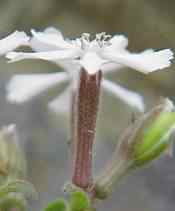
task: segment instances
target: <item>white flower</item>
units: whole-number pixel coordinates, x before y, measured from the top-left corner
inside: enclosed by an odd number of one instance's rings
[[[6,57],[12,62],[24,59],[39,59],[51,61],[62,67],[67,72],[63,73],[52,73],[52,76],[45,74],[42,78],[38,75],[17,75],[13,77],[7,87],[8,93],[7,97],[9,101],[19,103],[26,101],[52,86],[54,86],[65,80],[72,80],[72,78],[77,77],[77,73],[83,68],[90,74],[93,74],[100,70],[102,70],[104,74],[110,71],[117,70],[123,67],[130,67],[146,74],[150,72],[170,66],[173,56],[173,52],[169,49],[154,51],[150,49],[140,53],[130,53],[126,48],[128,44],[128,41],[126,37],[122,35],[116,35],[112,37],[103,33],[97,34],[94,40],[90,40],[90,35],[85,33],[79,38],[72,40],[68,40],[64,38],[60,31],[59,31],[54,28],[48,28],[43,32],[37,32],[33,30],[31,32],[33,36],[27,44],[36,52],[27,53],[23,52],[9,52]],[[144,104],[141,96],[135,93],[129,91],[112,82],[103,79],[102,84],[103,88],[121,99],[126,103],[135,107],[143,111],[144,109]],[[65,92],[65,96],[68,96],[68,91],[70,94],[70,86]],[[64,95],[60,95],[63,102],[65,99]],[[52,101],[49,106],[53,107],[54,103]],[[61,103],[59,98],[55,101]]]
[[[28,43],[29,39],[29,38],[24,32],[16,31],[6,37],[0,40],[0,55],[6,54],[6,53],[11,51],[22,45],[26,45]]]

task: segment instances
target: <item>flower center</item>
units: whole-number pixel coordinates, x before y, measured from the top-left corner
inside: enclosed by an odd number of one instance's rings
[[[95,39],[97,42],[100,48],[104,47],[105,46],[109,46],[111,43],[109,41],[111,37],[111,35],[109,35],[104,32],[96,34],[96,38]]]
[[[96,50],[100,48],[104,48],[103,47],[111,45],[112,44],[108,41],[110,41],[111,35],[109,35],[104,32],[96,34],[94,39],[91,39],[91,35],[88,33],[83,33],[80,38],[81,48],[82,50],[91,49]]]

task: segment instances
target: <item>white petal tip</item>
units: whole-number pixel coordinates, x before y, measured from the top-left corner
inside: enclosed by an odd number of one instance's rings
[[[163,50],[157,53],[159,58],[160,58],[161,62],[160,60],[160,67],[159,68],[161,69],[167,67],[169,67],[171,65],[171,61],[174,57],[174,56],[173,52],[169,49],[165,49],[167,50]]]
[[[6,53],[11,51],[19,47],[24,45],[28,45],[29,39],[30,39],[27,35],[26,33],[18,31],[16,31],[6,37],[0,40],[0,55],[6,54]]]
[[[162,69],[169,67],[171,65],[171,61],[174,57],[173,51],[169,49],[164,49],[166,50],[162,50],[155,52],[148,52],[150,51],[143,53],[145,56],[145,64],[147,67],[148,71],[144,73],[147,73]]]

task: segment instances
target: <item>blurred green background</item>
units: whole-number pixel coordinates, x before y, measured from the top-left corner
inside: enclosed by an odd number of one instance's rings
[[[122,33],[128,36],[129,40],[129,50],[138,51],[150,48],[160,49],[163,48],[174,48],[175,44],[175,0],[57,0],[0,0],[0,36],[3,37],[17,29],[29,32],[31,28],[42,30],[46,27],[51,26],[59,28],[65,36],[74,38],[85,32],[95,33],[103,31],[111,34]],[[61,188],[64,183],[70,179],[69,162],[70,157],[67,145],[69,137],[69,114],[56,114],[48,110],[47,105],[47,96],[35,98],[32,102],[21,105],[12,105],[7,102],[5,96],[5,87],[10,77],[16,73],[23,73],[52,72],[60,70],[56,65],[42,61],[26,61],[10,64],[2,57],[0,60],[0,126],[11,123],[16,123],[20,133],[21,144],[27,153],[28,171],[29,180],[35,185],[40,194],[39,201],[30,202],[31,210],[40,210],[47,205],[48,200],[53,200],[62,194]],[[98,205],[98,210],[123,211],[174,211],[175,203],[175,159],[164,156],[146,168],[129,177],[116,189],[111,197]],[[120,133],[128,124],[131,119],[132,111],[128,106],[124,105],[121,101],[102,93],[100,112],[98,122],[97,139],[94,154],[95,163],[94,168],[97,174],[109,158],[117,141],[117,137]],[[125,87],[142,94],[149,109],[161,95],[169,97],[173,100],[175,87],[174,78],[175,80],[174,64],[168,69],[162,70],[148,75],[144,75],[133,70],[129,69],[124,69],[114,74],[114,73],[107,76]],[[58,94],[61,89],[57,90]]]

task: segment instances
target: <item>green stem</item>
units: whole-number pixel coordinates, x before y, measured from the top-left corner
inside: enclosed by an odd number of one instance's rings
[[[94,187],[94,194],[93,198],[104,199],[110,194],[113,188],[113,186],[119,184],[122,178],[127,174],[128,170],[130,170],[131,164],[128,160],[124,159],[115,159],[117,160],[112,160],[103,172],[100,176],[96,178],[96,181]]]

